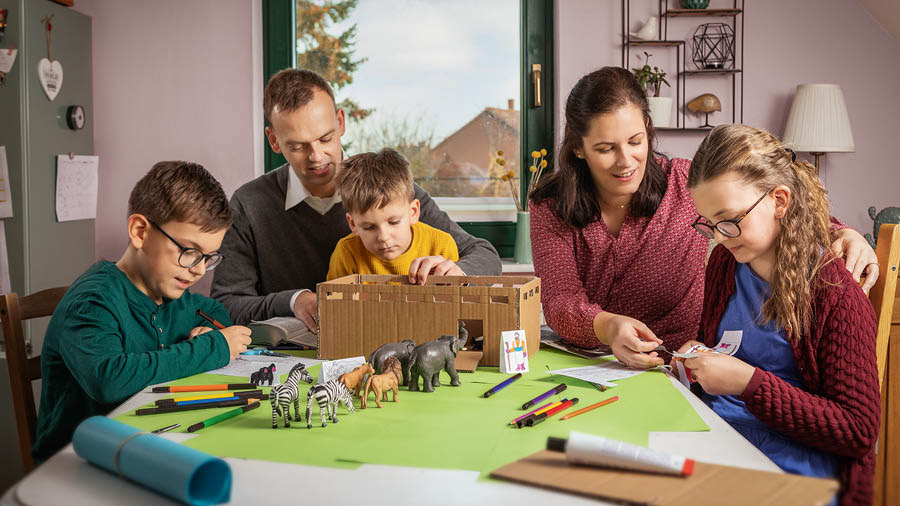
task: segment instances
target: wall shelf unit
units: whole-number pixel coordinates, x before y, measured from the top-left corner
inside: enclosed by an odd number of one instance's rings
[[[687,90],[689,78],[703,78],[714,77],[731,79],[730,109],[732,123],[739,123],[743,121],[744,41],[744,29],[745,9],[744,0],[732,0],[732,8],[683,9],[669,7],[670,3],[680,5],[680,0],[658,0],[657,15],[659,24],[657,40],[646,40],[630,39],[629,32],[631,25],[631,3],[637,0],[622,0],[622,67],[630,70],[633,66],[630,61],[631,48],[652,47],[674,48],[676,53],[675,106],[675,127],[656,127],[660,131],[708,132],[710,128],[686,127],[685,107],[687,102]],[[688,69],[688,46],[692,36],[687,34],[683,40],[669,37],[669,18],[730,18],[730,24],[734,37],[734,68]]]

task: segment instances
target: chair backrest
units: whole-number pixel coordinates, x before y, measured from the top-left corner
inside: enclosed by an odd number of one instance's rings
[[[898,275],[900,271],[900,224],[883,224],[879,230],[876,252],[879,265],[879,279],[868,294],[875,310],[878,323],[876,350],[881,391],[882,412],[876,458],[875,491],[875,505],[900,504],[900,488],[895,486],[900,479],[900,303],[897,298]]]
[[[0,296],[0,313],[15,416],[19,442],[19,448],[25,473],[29,472],[35,467],[31,452],[34,441],[37,422],[37,417],[32,386],[33,381],[41,378],[40,357],[27,357],[26,346],[22,322],[34,318],[50,316],[67,290],[67,286],[43,290],[21,298],[14,293],[10,293]]]

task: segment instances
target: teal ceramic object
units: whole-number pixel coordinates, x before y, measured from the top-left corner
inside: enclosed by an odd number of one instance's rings
[[[709,0],[682,0],[682,4],[683,8],[688,9],[703,9],[707,8],[709,4]]]
[[[524,264],[528,264],[532,263],[532,255],[530,237],[530,216],[529,212],[518,212],[516,226],[516,234],[514,254],[514,258],[517,263]]]
[[[900,207],[886,207],[876,214],[876,208],[873,206],[868,209],[868,213],[871,219],[874,220],[874,225],[873,229],[874,235],[866,233],[864,235],[873,249],[875,249],[880,228],[882,224],[889,223],[895,223],[900,224]]]

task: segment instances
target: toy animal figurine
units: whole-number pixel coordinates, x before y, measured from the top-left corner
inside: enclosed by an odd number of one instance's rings
[[[338,423],[337,412],[337,404],[342,401],[350,413],[354,412],[354,408],[349,389],[338,379],[311,387],[308,392],[308,400],[306,409],[307,427],[311,429],[311,402],[314,397],[319,406],[319,410],[323,427],[327,427],[326,418],[326,414],[330,418],[333,423]]]
[[[874,227],[873,229],[874,235],[866,233],[864,236],[874,250],[876,248],[879,231],[882,224],[889,223],[900,223],[900,207],[886,207],[876,214],[876,209],[874,206],[868,208],[868,213],[871,219],[874,220]]]
[[[367,363],[360,366],[347,373],[345,373],[339,376],[338,380],[346,386],[348,390],[352,391],[355,396],[359,397],[360,391],[363,387],[366,374],[374,374],[374,370],[371,364]]]
[[[291,416],[290,413],[290,404],[293,403],[296,421],[301,421],[299,410],[299,401],[298,384],[300,380],[304,381],[308,383],[312,383],[313,379],[302,363],[298,363],[290,371],[285,383],[273,387],[270,391],[269,398],[272,409],[272,429],[277,428],[277,415],[283,416],[284,426],[286,428],[290,427]]]
[[[369,393],[374,391],[375,395],[375,401],[378,408],[382,407],[381,400],[387,401],[387,393],[389,390],[393,391],[393,401],[397,403],[398,387],[402,379],[402,367],[400,361],[395,357],[388,357],[384,363],[385,373],[369,376],[366,382],[361,401],[361,408],[366,409],[367,400]]]
[[[406,385],[408,381],[408,377],[405,372],[408,370],[409,358],[411,351],[415,348],[416,344],[412,339],[405,339],[397,343],[386,343],[375,350],[369,357],[369,362],[373,367],[376,375],[384,372],[384,364],[388,358],[395,357],[400,361],[403,373],[403,377],[401,381],[401,385]]]
[[[466,346],[468,341],[469,334],[465,324],[461,319],[458,324],[458,335],[460,349]]]
[[[261,368],[257,371],[251,374],[250,379],[250,383],[259,386],[263,385],[266,381],[271,386],[274,381],[274,375],[276,368],[275,364],[273,363],[268,366]]]
[[[415,347],[411,353],[409,371],[409,391],[415,391],[419,389],[418,378],[423,377],[423,391],[428,392],[433,392],[435,387],[440,387],[439,374],[443,368],[451,377],[451,386],[459,386],[460,382],[454,363],[455,358],[459,350],[459,339],[455,336],[446,335],[436,340],[424,343]]]
[[[708,119],[709,113],[723,110],[722,109],[721,103],[716,95],[710,93],[706,93],[696,97],[686,104],[686,108],[692,113],[697,114],[705,113],[705,123],[699,127],[703,128],[714,128],[709,123]]]

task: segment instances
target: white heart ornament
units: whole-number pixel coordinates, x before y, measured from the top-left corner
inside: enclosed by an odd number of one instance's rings
[[[54,100],[59,92],[63,81],[63,71],[62,66],[59,60],[50,61],[46,58],[42,58],[39,62],[38,67],[39,80],[44,91],[50,101]]]

